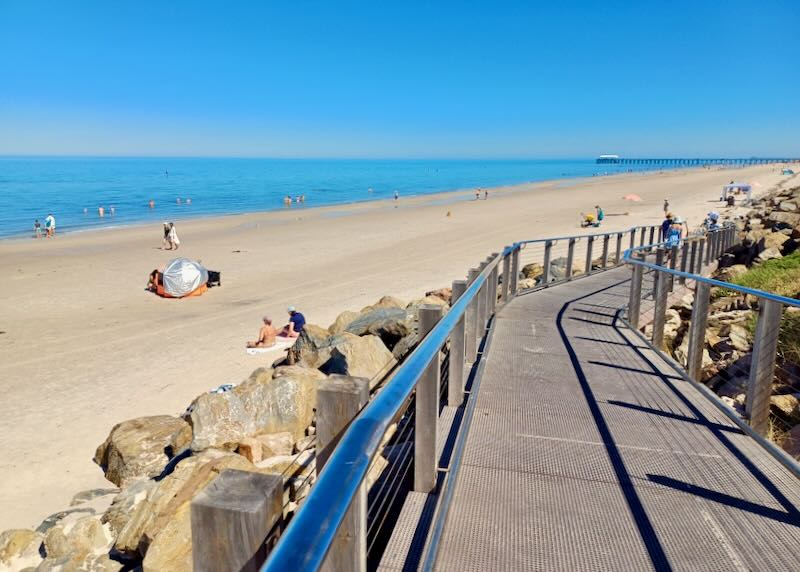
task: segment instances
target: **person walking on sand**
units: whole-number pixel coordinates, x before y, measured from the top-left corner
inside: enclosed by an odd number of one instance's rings
[[[394,192],[394,196],[395,208],[397,208],[397,204],[399,199],[399,193],[396,189]]]
[[[302,313],[298,312],[294,306],[290,306],[286,309],[289,314],[289,322],[278,335],[288,338],[297,338],[303,330],[306,322],[305,318]]]
[[[248,341],[245,346],[248,348],[253,348],[270,347],[275,345],[277,332],[273,326],[270,318],[266,316],[262,317],[263,324],[260,329],[257,340],[252,342]]]
[[[480,198],[480,188],[477,188],[475,192],[475,200],[479,200]]]
[[[41,224],[38,219],[35,219],[34,226],[34,237],[37,238],[42,238],[42,235]]]
[[[169,242],[169,238],[170,228],[169,223],[165,221],[163,225],[162,250],[167,250],[172,248],[167,248]]]
[[[667,198],[665,198],[664,201],[663,206],[663,210],[666,216],[669,212],[669,202]]]
[[[598,205],[595,205],[596,215],[596,217],[598,225],[604,220],[604,212],[602,208]]]
[[[170,222],[169,224],[169,228],[168,241],[170,245],[170,250],[176,250],[179,248],[180,242],[174,223]]]
[[[56,222],[54,217],[52,213],[49,213],[45,220],[46,238],[53,238],[55,235],[56,226]]]
[[[489,193],[488,189],[485,189],[484,192],[484,200],[488,200]]]

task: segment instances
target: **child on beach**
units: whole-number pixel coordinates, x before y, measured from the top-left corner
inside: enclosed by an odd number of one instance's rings
[[[42,235],[41,224],[37,218],[34,223],[34,232],[35,238],[42,238]]]

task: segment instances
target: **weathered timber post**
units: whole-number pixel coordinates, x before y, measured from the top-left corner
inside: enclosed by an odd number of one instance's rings
[[[415,404],[414,459],[414,491],[418,492],[429,493],[433,491],[436,485],[436,439],[439,405],[440,371],[440,351],[434,356],[417,383]],[[419,307],[419,334],[420,340],[432,329],[442,316],[442,307],[433,305],[424,305]]]
[[[465,351],[465,316],[462,316],[455,325],[450,335],[450,350],[448,376],[448,405],[456,407],[462,405],[464,393]],[[452,285],[452,292],[451,307],[463,295],[467,286],[466,281],[454,281]],[[508,264],[505,269],[508,270]]]
[[[689,337],[687,367],[687,372],[692,380],[700,382],[701,380],[702,359],[710,297],[710,285],[704,282],[696,282],[694,301],[692,309],[692,315],[688,333]]]
[[[257,571],[266,559],[267,549],[265,541],[272,531],[280,527],[282,522],[283,480],[281,476],[229,469],[223,471],[190,502],[190,513],[192,544],[192,568],[194,572],[209,572],[221,570],[233,570],[251,572]]]
[[[488,276],[483,282],[477,294],[478,306],[478,324],[476,332],[478,340],[483,338],[485,332],[487,317],[487,302],[488,298],[487,294],[488,280]],[[483,272],[487,265],[486,260],[478,265],[479,274]]]
[[[649,242],[651,245],[655,243],[655,233],[656,227],[652,226],[651,225],[649,232]]]
[[[703,263],[704,254],[705,250],[705,244],[706,238],[702,237],[698,239],[698,250],[697,265],[696,274],[702,275]]]
[[[503,256],[503,267],[501,291],[501,300],[504,304],[509,301],[510,293],[510,280],[511,268],[510,270],[511,263],[511,259],[510,255]]]
[[[643,266],[633,263],[632,266],[632,277],[628,310],[628,321],[634,329],[638,329],[641,310],[641,296],[643,272]]]
[[[622,242],[623,236],[622,232],[617,234],[616,246],[615,261],[615,265],[618,265],[620,262],[622,254]]]
[[[695,268],[696,268],[697,248],[697,241],[692,239],[690,247],[690,260],[688,270],[689,273],[696,273]]]
[[[316,472],[320,473],[345,431],[352,421],[369,401],[369,380],[364,378],[336,375],[331,375],[317,387],[317,419]],[[367,494],[366,483],[362,482],[337,532],[322,568],[326,572],[342,572],[352,570],[361,572],[366,570],[367,535]]]
[[[641,247],[645,246],[646,238],[646,227],[642,226],[644,227],[640,227],[641,231],[640,236],[640,247]]]
[[[592,262],[593,250],[594,236],[589,236],[587,239],[587,250],[585,266],[585,274],[589,276],[592,272]]]
[[[478,334],[478,297],[477,293],[470,302],[465,315],[465,355],[468,363],[473,363],[477,360]],[[469,270],[468,275],[468,286],[472,285],[479,275],[479,271],[474,268]]]
[[[576,239],[571,237],[568,242],[568,251],[565,272],[565,280],[571,280],[572,274],[572,268],[574,257],[574,250]]]
[[[542,285],[547,285],[550,280],[550,265],[551,257],[552,253],[553,241],[547,240],[545,242],[544,252],[542,281]]]
[[[635,228],[630,231],[630,240],[629,249],[633,249],[635,246],[635,238],[636,230]]]
[[[680,272],[686,272],[687,268],[688,257],[689,247],[688,242],[684,240],[681,247],[681,259]],[[682,276],[679,279],[680,284],[683,285],[686,283],[686,278]]]
[[[654,315],[652,340],[654,345],[658,348],[663,348],[663,337],[669,289],[669,283],[665,275],[660,271],[656,271],[656,275],[657,281],[654,296]],[[658,248],[657,256],[659,255],[663,262],[664,248]]]
[[[656,248],[656,259],[655,264],[658,266],[663,266],[664,261],[665,251],[663,248]],[[654,297],[656,291],[658,287],[658,284],[662,277],[660,272],[655,272],[653,279],[653,289]]]
[[[511,287],[511,297],[515,296],[518,290],[519,270],[519,259],[521,247],[517,246],[519,247],[513,249],[512,253],[511,276],[510,289]]]
[[[706,245],[705,264],[707,265],[711,264],[712,259],[713,241],[713,233],[708,233],[706,239]]]
[[[607,268],[608,263],[610,235],[604,235],[603,241],[602,260],[601,265],[603,269]]]
[[[752,429],[762,435],[766,435],[769,425],[769,419],[770,397],[776,359],[777,346],[783,307],[779,302],[760,298],[758,315],[751,359],[750,374],[746,402],[746,414]]]
[[[678,253],[678,246],[672,246],[670,250],[669,268],[674,271],[676,268]],[[669,291],[672,292],[674,288],[674,275],[670,274],[668,278],[669,282]]]

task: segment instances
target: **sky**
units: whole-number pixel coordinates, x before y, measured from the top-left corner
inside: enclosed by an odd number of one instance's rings
[[[633,156],[800,156],[800,0],[652,1],[611,1],[362,2],[146,0],[120,2],[0,0],[0,155],[85,155],[400,158],[569,158],[611,153]]]

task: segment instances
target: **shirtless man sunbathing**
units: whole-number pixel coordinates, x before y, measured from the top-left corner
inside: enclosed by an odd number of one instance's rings
[[[249,348],[258,348],[274,346],[276,341],[276,330],[273,328],[271,319],[265,316],[263,319],[263,325],[259,332],[258,339],[253,342],[247,342],[246,347]]]

